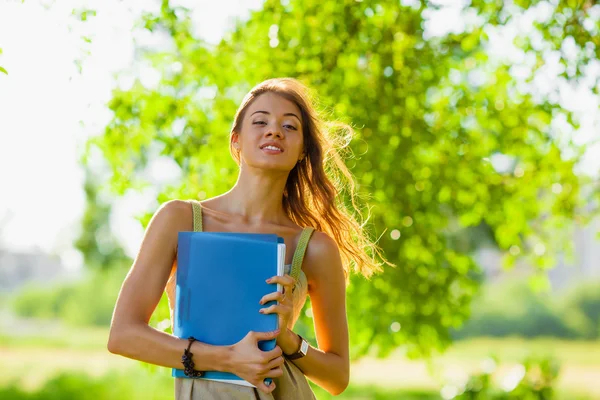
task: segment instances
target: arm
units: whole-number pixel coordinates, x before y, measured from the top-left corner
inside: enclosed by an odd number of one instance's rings
[[[175,262],[178,236],[178,231],[192,231],[192,212],[190,204],[182,201],[171,201],[162,206],[153,217],[148,227],[139,252],[121,288],[111,323],[108,346],[110,352],[141,361],[171,368],[182,368],[181,357],[188,344],[187,339],[181,339],[150,327],[148,322],[161,297]],[[250,332],[239,342],[230,346],[214,346],[199,342],[193,342],[191,349],[196,370],[231,372],[253,384],[263,392],[270,393],[276,388],[275,384],[265,385],[264,378],[282,376],[281,366],[284,361],[279,347],[264,353],[258,348],[257,341],[275,339],[280,332]]]
[[[163,205],[152,218],[146,232],[139,252],[121,288],[113,314],[108,343],[108,350],[112,353],[154,364],[172,368],[182,368],[181,357],[188,341],[150,327],[148,322],[159,301],[174,264],[176,253],[178,232],[191,230],[192,213],[190,204],[182,201],[172,201]],[[226,348],[194,342],[191,349],[194,355],[193,359],[198,370],[224,369],[229,353]]]
[[[303,269],[307,276],[318,348],[310,347],[306,356],[293,361],[304,373],[307,377],[333,395],[337,395],[343,392],[349,384],[349,348],[348,329],[346,313],[346,296],[345,278],[338,247],[335,241],[325,234],[320,232],[315,232],[307,251]],[[280,345],[284,353],[291,354],[299,348],[299,339],[296,334],[289,330],[281,333],[287,337],[280,339]]]

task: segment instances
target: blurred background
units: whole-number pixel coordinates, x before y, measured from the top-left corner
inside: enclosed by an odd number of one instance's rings
[[[339,399],[600,399],[600,99],[600,4],[593,0],[379,0],[293,0],[147,1],[3,0],[0,9],[0,399],[166,399],[174,397],[170,371],[109,354],[106,347],[108,328],[119,287],[138,249],[147,222],[160,203],[176,198],[204,199],[226,191],[234,182],[238,170],[228,153],[227,136],[240,101],[251,87],[269,77],[296,76],[315,90],[324,116],[353,124],[357,132],[348,163],[357,179],[372,233],[394,265],[370,280],[354,277],[347,291],[353,365],[350,386]],[[150,323],[169,333],[166,298],[162,299]],[[309,302],[297,329],[314,343]],[[316,387],[319,399],[331,398]]]

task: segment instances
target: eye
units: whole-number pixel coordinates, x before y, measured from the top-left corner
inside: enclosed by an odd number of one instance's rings
[[[286,127],[288,129],[297,130],[297,128],[292,125],[284,125],[284,127]]]
[[[265,124],[266,126],[266,122],[264,121],[257,121],[253,122],[254,125],[261,124]]]

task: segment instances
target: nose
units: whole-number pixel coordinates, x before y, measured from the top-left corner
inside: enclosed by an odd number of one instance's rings
[[[266,136],[268,137],[272,137],[272,136],[280,138],[284,137],[283,136],[282,131],[276,124],[275,126],[271,125],[270,129],[267,130]]]

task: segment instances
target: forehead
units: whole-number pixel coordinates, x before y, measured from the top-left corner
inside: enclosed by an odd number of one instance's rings
[[[288,113],[293,113],[301,118],[301,113],[299,107],[293,102],[277,94],[269,92],[259,95],[248,108],[248,116],[257,111],[266,111],[272,114],[281,115]]]

